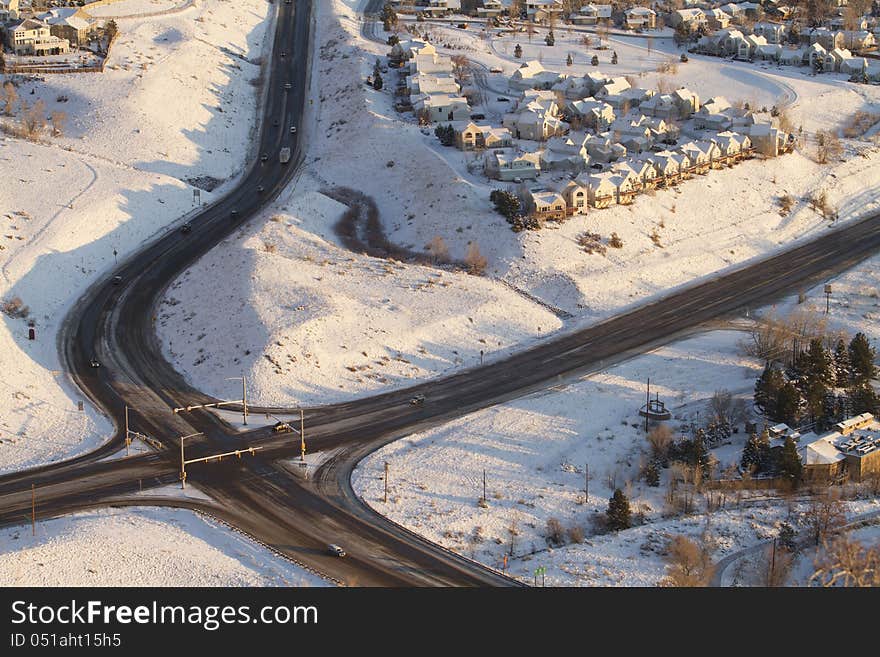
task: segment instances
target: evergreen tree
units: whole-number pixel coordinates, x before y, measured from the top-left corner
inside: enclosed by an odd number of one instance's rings
[[[761,452],[758,434],[752,433],[744,445],[741,457],[741,468],[746,471],[751,470],[759,471],[761,463]]]
[[[826,386],[832,384],[834,380],[834,364],[831,356],[823,346],[821,339],[815,338],[810,341],[809,347],[806,353],[807,369],[805,373],[810,382],[817,382]]]
[[[849,357],[851,365],[852,374],[852,378],[855,383],[863,383],[875,377],[877,373],[874,363],[876,355],[867,338],[863,333],[859,332],[854,337],[850,343],[849,348]]]
[[[594,66],[598,66],[599,64],[599,59],[597,55],[593,55],[592,59],[591,60],[591,65]]]
[[[839,387],[846,387],[849,385],[852,373],[848,349],[844,340],[840,339],[837,343],[834,353],[834,362],[835,384]]]
[[[785,440],[779,459],[778,465],[781,474],[789,479],[795,486],[799,484],[802,473],[802,465],[795,441],[790,435]]]
[[[849,390],[849,394],[851,414],[856,415],[867,412],[876,415],[880,415],[880,399],[869,382],[854,386]]]
[[[710,477],[710,466],[709,453],[706,445],[705,434],[701,428],[697,433],[692,442],[690,463],[694,468],[699,468],[704,478]]]
[[[383,82],[382,78],[380,74],[375,74],[373,81],[373,88],[376,90],[381,90],[383,87]]]
[[[606,514],[608,522],[608,527],[613,531],[617,531],[629,528],[631,525],[631,511],[628,498],[620,489],[615,489],[613,495],[610,499]]]
[[[645,480],[648,486],[657,487],[660,485],[660,474],[659,469],[655,461],[651,461],[646,467],[644,472]]]
[[[783,522],[780,526],[778,535],[779,545],[790,552],[796,551],[797,547],[796,539],[798,538],[795,530],[788,522]]]
[[[455,142],[455,131],[451,124],[443,126],[441,124],[436,127],[434,132],[441,144],[445,146],[452,146]]]
[[[550,30],[545,38],[545,42],[547,46],[553,46],[555,43],[555,37],[553,32],[554,31]]]
[[[566,61],[566,65],[570,67],[571,66],[573,65],[573,59],[571,54],[570,52],[567,56]]]
[[[610,63],[613,65],[617,65],[618,63],[618,55],[615,50],[614,52],[613,50]]]
[[[808,383],[804,396],[808,412],[814,422],[822,423],[825,417],[826,399],[828,390],[824,384],[816,379]]]
[[[497,212],[506,218],[511,221],[520,214],[522,209],[520,199],[513,193],[503,190],[493,190],[490,194],[490,200],[494,205]]]
[[[778,396],[778,392],[785,383],[785,379],[781,371],[773,367],[768,363],[763,372],[756,383],[754,401],[757,408],[762,411],[765,416],[772,418],[776,416],[776,401]]]
[[[689,42],[691,38],[691,28],[689,23],[683,21],[676,26],[673,39],[676,45],[681,46]]]
[[[790,382],[787,382],[779,389],[776,400],[776,413],[772,420],[778,422],[783,422],[791,426],[796,426],[800,415],[801,394],[795,385]]]
[[[521,58],[522,56],[522,49],[520,45],[516,44],[514,51],[514,57],[517,58]]]

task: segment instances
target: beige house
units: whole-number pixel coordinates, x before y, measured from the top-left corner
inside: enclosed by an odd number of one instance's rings
[[[481,126],[471,122],[461,126],[455,127],[455,141],[457,149],[465,151],[474,150],[506,148],[513,146],[513,136],[507,128],[494,128],[490,126]]]
[[[20,17],[19,0],[0,0],[0,22],[6,22],[18,20]]]
[[[576,180],[571,180],[566,183],[562,190],[562,194],[565,199],[568,209],[568,214],[586,214],[589,206],[589,193],[587,187]]]
[[[617,202],[617,189],[615,184],[611,179],[613,174],[609,172],[596,173],[578,181],[587,189],[589,205],[596,208],[606,208]]]
[[[539,153],[528,153],[518,154],[512,149],[498,149],[487,153],[485,163],[486,174],[491,177],[506,182],[514,182],[518,180],[537,179],[541,169]]]
[[[66,54],[69,50],[69,42],[65,39],[60,38],[51,34],[49,26],[35,19],[27,19],[7,30],[7,38],[10,46],[15,54],[20,56],[35,55],[49,55]]]
[[[545,220],[563,221],[567,215],[567,206],[565,198],[558,192],[546,189],[533,189],[526,193],[526,208],[529,213],[540,219]]]
[[[651,30],[656,28],[656,13],[651,9],[646,7],[637,6],[629,8],[625,12],[625,25],[628,29],[639,30]]]

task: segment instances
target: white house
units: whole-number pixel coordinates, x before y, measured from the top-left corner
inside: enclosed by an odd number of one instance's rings
[[[601,21],[605,20],[610,21],[612,10],[612,6],[608,4],[598,4],[590,3],[581,7],[580,11],[571,15],[570,19],[573,24],[584,25],[594,25]]]
[[[413,104],[413,109],[417,116],[423,116],[430,122],[460,121],[469,119],[470,109],[466,98],[447,94],[439,93],[420,96]]]
[[[506,182],[510,182],[518,180],[536,179],[540,172],[540,157],[538,153],[528,153],[518,154],[512,149],[500,149],[488,152],[486,156],[485,167],[487,175],[496,179]]]
[[[584,126],[592,129],[597,132],[604,132],[615,119],[615,112],[611,105],[605,102],[590,98],[586,99],[573,101],[566,104],[565,112],[569,119],[578,121]]]
[[[523,90],[528,89],[535,89],[550,90],[553,86],[557,84],[567,77],[567,75],[547,70],[536,60],[525,62],[515,71],[510,80],[510,86],[514,88]]]
[[[27,19],[8,29],[8,39],[15,55],[49,55],[64,54],[69,51],[69,42],[65,39],[60,38],[51,34],[49,25],[34,19]]]
[[[18,20],[20,17],[19,0],[0,0],[0,22],[6,22]]]
[[[589,162],[589,158],[586,147],[587,134],[575,132],[567,135],[551,137],[547,142],[546,147],[541,156],[541,170],[567,171],[577,173],[584,170]]]
[[[656,28],[656,13],[648,7],[635,6],[625,10],[625,26],[630,29],[639,30],[648,30]]]

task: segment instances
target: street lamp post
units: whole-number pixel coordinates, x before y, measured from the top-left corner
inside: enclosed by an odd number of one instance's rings
[[[247,417],[248,413],[247,408],[247,397],[246,378],[243,374],[241,377],[229,377],[225,380],[242,380],[242,402],[243,424],[245,426],[247,426]]]
[[[190,435],[179,437],[180,448],[181,468],[180,474],[180,478],[182,483],[182,489],[185,489],[186,476],[185,465],[186,463],[184,453],[184,443],[185,439],[193,438],[204,434],[201,433],[195,433]]]

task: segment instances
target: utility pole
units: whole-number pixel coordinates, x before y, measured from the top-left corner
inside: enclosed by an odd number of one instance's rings
[[[301,438],[301,462],[305,463],[305,457],[306,447],[304,433],[304,411],[300,408],[301,424],[300,432]]]
[[[824,292],[826,296],[826,309],[825,313],[826,315],[830,313],[830,300],[832,292],[832,288],[831,284],[825,284],[824,288]]]
[[[487,503],[486,486],[486,471],[487,470],[483,469],[483,495],[482,500],[484,504]]]
[[[588,462],[585,466],[585,504],[588,504],[589,496],[589,466]]]
[[[384,503],[387,503],[388,499],[388,485],[389,467],[389,463],[386,461],[384,464]]]
[[[244,373],[241,378],[242,380],[242,384],[243,416],[243,425],[247,426],[247,397],[246,378]]]
[[[184,443],[185,439],[193,438],[202,435],[201,433],[195,433],[189,435],[180,437],[179,441],[180,443],[180,450],[181,466],[180,477],[182,484],[182,489],[185,489],[186,475],[185,467],[186,463],[184,453]]]
[[[126,452],[126,456],[130,456],[130,442],[129,419],[129,410],[127,404],[125,407],[125,436]]]
[[[645,416],[645,431],[647,435],[649,428],[649,418],[648,416],[650,408],[650,378],[648,378],[647,381],[646,399]]]
[[[773,586],[773,582],[775,578],[775,565],[776,547],[777,539],[774,537],[772,545],[770,571],[768,579],[768,586]]]
[[[36,485],[32,484],[32,534],[34,537],[36,533],[35,528],[35,486]]]

